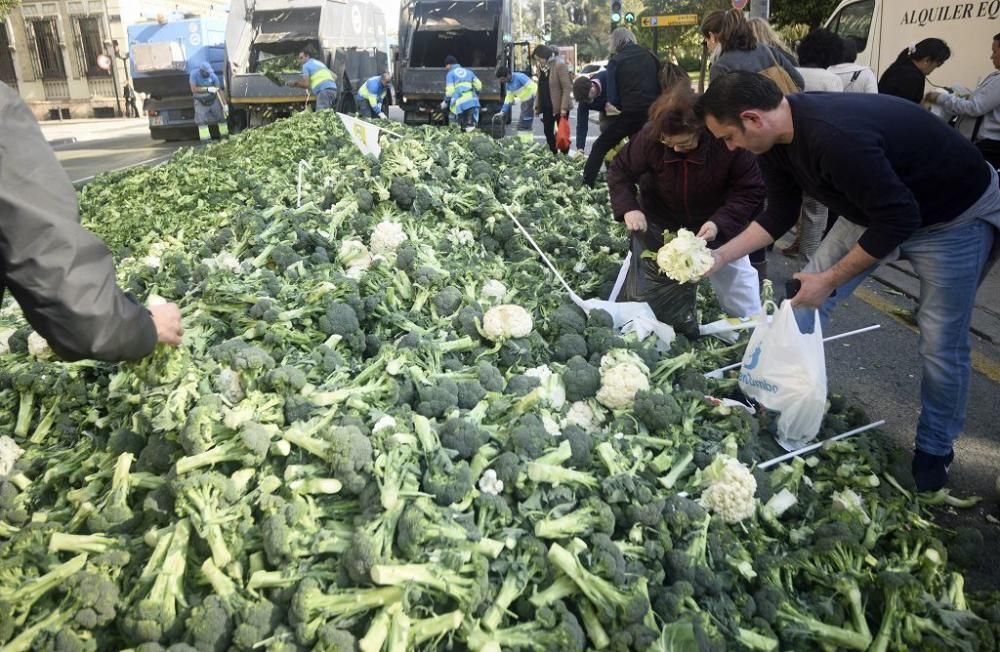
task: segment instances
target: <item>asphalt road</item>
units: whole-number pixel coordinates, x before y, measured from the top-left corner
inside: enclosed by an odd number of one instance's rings
[[[885,437],[886,442],[910,450],[919,410],[920,361],[917,351],[918,333],[904,316],[914,302],[884,283],[872,278],[836,310],[827,336],[879,323],[882,329],[833,343],[826,347],[829,391],[842,394],[866,409],[872,420],[885,419],[887,423],[877,436]],[[956,494],[975,494],[985,498],[978,507],[956,514],[942,513],[938,521],[946,526],[971,525],[984,529],[985,541],[1000,541],[1000,527],[988,519],[1000,517],[996,485],[1000,464],[1000,347],[988,340],[974,337],[974,365],[965,433],[957,443],[950,485]],[[180,147],[195,145],[191,143],[161,143],[150,140],[144,120],[109,120],[43,124],[47,140],[56,144],[57,155],[73,181],[83,181],[100,172],[164,160]],[[1000,590],[1000,546],[992,545],[983,551],[981,566],[968,575],[969,589],[987,588]],[[770,254],[769,275],[779,289],[799,265],[776,250]],[[544,144],[540,121],[535,121],[534,131],[535,140]],[[589,133],[588,148],[599,132],[594,124]],[[983,291],[993,292],[995,284],[983,286]],[[507,133],[514,134],[517,128],[512,124]],[[995,306],[997,297],[990,297],[990,306]],[[393,119],[400,119],[394,107]]]

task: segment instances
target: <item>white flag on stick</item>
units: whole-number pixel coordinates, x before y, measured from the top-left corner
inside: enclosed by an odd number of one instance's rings
[[[379,139],[380,128],[372,124],[342,113],[338,113],[345,127],[355,144],[364,155],[372,155],[376,158],[379,158],[381,150]]]

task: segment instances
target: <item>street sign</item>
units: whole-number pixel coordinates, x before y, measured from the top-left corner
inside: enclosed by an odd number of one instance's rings
[[[732,6],[736,9],[741,10],[745,8],[749,1],[750,0],[732,0]]]
[[[699,25],[699,19],[697,14],[677,14],[673,15],[648,16],[640,18],[640,25],[644,27],[661,27],[678,26]]]
[[[97,58],[97,66],[101,69],[106,71],[110,70],[112,63],[111,59],[108,55],[104,54],[100,54]]]

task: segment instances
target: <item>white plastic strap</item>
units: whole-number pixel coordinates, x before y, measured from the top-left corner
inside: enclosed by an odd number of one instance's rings
[[[770,467],[784,462],[819,449],[828,444],[842,440],[882,426],[887,422],[884,420],[880,420],[844,433],[843,433],[819,442],[806,446],[759,464],[758,468],[765,470]]]

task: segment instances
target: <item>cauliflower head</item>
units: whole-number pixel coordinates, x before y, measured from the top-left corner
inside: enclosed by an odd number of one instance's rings
[[[637,391],[649,390],[648,369],[639,357],[625,349],[614,349],[605,355],[601,361],[601,386],[596,395],[597,401],[602,405],[613,410],[623,410],[632,408]]]
[[[664,244],[658,251],[656,255],[656,262],[660,271],[670,278],[680,283],[686,283],[695,282],[702,278],[711,268],[714,262],[713,256],[707,246],[706,242],[687,229],[680,229],[675,237]]]
[[[520,306],[512,304],[503,304],[489,309],[484,315],[482,325],[483,336],[492,341],[499,341],[512,338],[522,338],[527,336],[531,333],[533,326],[533,321],[529,312]]]
[[[604,414],[599,409],[595,410],[588,401],[578,401],[571,404],[562,422],[563,427],[575,425],[581,428],[587,432],[594,432],[598,431],[605,420]]]
[[[506,297],[508,293],[508,288],[500,281],[495,279],[491,279],[486,281],[480,291],[480,300],[485,303],[497,303],[503,301]]]
[[[369,244],[370,250],[373,255],[387,256],[395,253],[399,246],[409,238],[398,223],[386,220],[381,222],[376,226],[371,235]]]
[[[737,459],[720,454],[704,472],[708,485],[701,495],[701,505],[728,523],[736,523],[753,516],[756,506],[755,496],[757,485],[756,480],[748,468]]]
[[[0,480],[9,475],[15,464],[24,452],[11,437],[4,435],[0,437]]]

